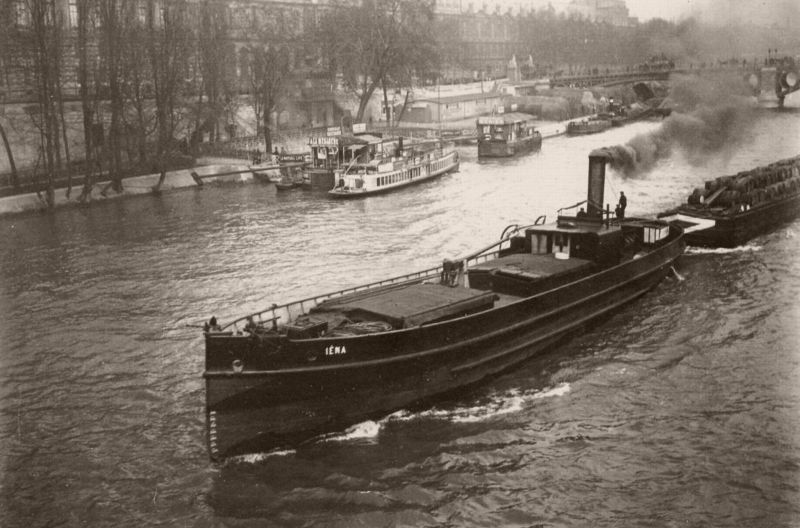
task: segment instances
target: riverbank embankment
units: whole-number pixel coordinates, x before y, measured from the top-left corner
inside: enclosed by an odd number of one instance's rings
[[[94,185],[91,192],[83,200],[79,199],[81,195],[81,185],[73,185],[69,193],[67,188],[55,189],[53,208],[76,206],[90,206],[94,203],[130,197],[193,187],[201,187],[207,183],[247,183],[255,178],[247,163],[213,163],[220,160],[199,160],[202,164],[190,169],[184,169],[167,172],[164,180],[156,192],[160,174],[156,173],[123,179],[123,189],[120,193],[108,188],[108,182],[101,182]],[[0,217],[26,213],[47,211],[48,207],[44,200],[44,193],[33,192],[0,198]]]
[[[197,167],[166,172],[166,177],[157,192],[167,192],[172,190],[199,187],[206,183],[249,183],[255,178],[248,162],[244,160],[239,161],[226,158],[199,158]],[[53,209],[72,206],[85,207],[95,203],[135,196],[153,194],[159,178],[159,173],[123,178],[123,189],[120,193],[110,189],[107,182],[96,183],[87,197],[81,201],[81,184],[73,185],[68,193],[67,187],[55,189]],[[33,192],[3,197],[0,197],[0,217],[35,212],[44,212],[49,210],[44,198],[44,192],[39,193]],[[545,139],[565,134],[567,121],[558,122],[538,122],[537,128]],[[475,119],[468,119],[461,123],[449,123],[449,128],[458,128],[459,124],[466,128],[474,128]]]

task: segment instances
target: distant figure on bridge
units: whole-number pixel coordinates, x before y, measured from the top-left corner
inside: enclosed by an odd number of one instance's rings
[[[618,204],[615,211],[618,219],[624,219],[625,211],[627,204],[627,199],[623,192],[620,192],[620,196]]]

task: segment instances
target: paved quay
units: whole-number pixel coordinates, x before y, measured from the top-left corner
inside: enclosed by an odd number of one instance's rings
[[[163,192],[192,187],[200,187],[206,183],[244,183],[252,181],[254,177],[249,165],[242,160],[206,159],[200,158],[196,167],[167,172],[165,179],[158,192]],[[92,191],[84,202],[78,200],[83,186],[79,181],[72,186],[70,196],[67,196],[67,188],[59,188],[54,191],[55,208],[74,206],[86,206],[92,203],[118,199],[139,195],[152,194],[160,176],[156,173],[123,179],[123,191],[118,193],[110,189],[103,192],[109,182],[99,182],[94,185]],[[31,212],[44,211],[48,208],[41,197],[35,192],[0,198],[0,216],[5,216]]]

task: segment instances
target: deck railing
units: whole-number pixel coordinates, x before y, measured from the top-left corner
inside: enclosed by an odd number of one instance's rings
[[[307,298],[282,305],[273,305],[267,309],[244,316],[233,321],[224,326],[221,330],[238,333],[242,330],[240,326],[248,324],[250,320],[257,324],[272,324],[275,329],[280,323],[287,324],[323,302],[364,291],[418,282],[433,278],[440,279],[445,266],[436,267],[370,283],[340,290]],[[497,259],[505,244],[510,243],[511,238],[521,231],[536,224],[518,227],[499,240],[465,257],[453,260],[463,263],[463,271],[468,270],[472,266]]]

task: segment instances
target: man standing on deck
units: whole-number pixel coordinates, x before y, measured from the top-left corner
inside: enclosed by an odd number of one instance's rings
[[[624,219],[625,210],[627,205],[627,200],[624,192],[620,192],[619,202],[616,209],[616,214],[619,219]]]

